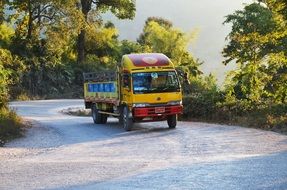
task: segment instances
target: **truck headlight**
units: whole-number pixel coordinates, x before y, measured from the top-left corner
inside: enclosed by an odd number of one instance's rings
[[[167,105],[182,105],[182,101],[171,101],[167,103],[169,104]]]
[[[136,103],[132,105],[134,106],[132,107],[146,107],[150,105],[146,103]]]

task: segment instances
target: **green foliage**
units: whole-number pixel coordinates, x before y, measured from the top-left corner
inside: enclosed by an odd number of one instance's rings
[[[10,16],[9,14],[8,20],[14,22],[15,19],[16,28],[16,32],[18,37],[28,39],[34,38],[39,36],[45,31],[47,27],[53,26],[61,23],[65,23],[67,25],[73,25],[73,28],[80,27],[83,25],[83,18],[80,12],[78,11],[74,0],[69,0],[64,2],[64,3],[60,0],[42,0],[38,1],[26,0],[16,0],[8,2],[8,6],[11,11],[12,9]]]
[[[249,62],[257,62],[264,57],[271,47],[272,45],[269,41],[266,35],[274,30],[276,26],[275,22],[272,16],[272,12],[267,8],[260,5],[254,2],[253,4],[246,6],[243,11],[237,11],[233,14],[226,17],[225,24],[230,23],[232,24],[232,30],[228,36],[229,44],[225,47],[223,51],[223,55],[227,58],[224,63],[227,64],[232,61],[235,60],[237,63],[242,64]]]
[[[6,108],[0,108],[0,146],[1,146],[8,140],[14,137],[16,137],[20,136],[21,128],[23,128],[23,121],[18,117],[14,111],[11,111]]]
[[[104,25],[102,24],[103,23],[90,25],[87,30],[86,41],[86,52],[88,56],[86,61],[84,62],[89,62],[91,59],[91,57],[97,57],[97,61],[92,64],[96,64],[100,67],[107,68],[115,68],[118,59],[119,60],[120,59],[119,50],[118,32],[116,28],[109,22]]]
[[[5,2],[6,1],[2,0],[0,2],[0,25],[1,25],[4,19],[4,12],[5,6]]]
[[[9,77],[11,73],[5,66],[7,64],[11,61],[12,57],[11,52],[6,49],[3,48],[6,47],[7,47],[10,42],[11,36],[13,33],[12,29],[11,29],[5,24],[0,24],[0,109],[5,108],[7,104],[8,96],[8,86],[11,82],[9,79]]]
[[[269,76],[268,81],[266,84],[265,89],[269,98],[270,99],[276,103],[287,103],[287,60],[286,56],[282,51],[281,53],[269,54],[268,65],[269,66],[265,67],[263,72],[268,76]]]
[[[14,32],[3,23],[0,27],[0,83],[0,146],[7,140],[11,137],[19,135],[20,127],[22,126],[19,117],[15,113],[8,110],[7,104],[9,96],[9,86],[18,79],[14,78],[16,72],[13,71],[12,68],[17,65],[17,62],[9,50],[2,48],[8,46],[10,42],[11,36]]]
[[[147,47],[145,49],[151,52],[159,52],[163,53],[172,59],[177,66],[181,63],[181,59],[183,55],[186,51],[186,49],[190,39],[182,32],[180,30],[173,28],[169,28],[161,25],[157,22],[152,20],[146,24],[144,28],[144,34],[142,34],[142,39],[139,39],[140,44]]]
[[[281,1],[265,0],[265,4],[259,3],[254,3],[246,6],[244,9],[226,17],[225,24],[232,24],[232,30],[228,36],[228,43],[222,52],[225,58],[224,64],[232,64],[237,63],[238,68],[230,72],[225,82],[225,89],[221,91],[214,85],[208,86],[208,84],[215,84],[213,77],[203,80],[199,78],[192,78],[189,88],[189,93],[184,95],[184,117],[195,119],[206,120],[253,127],[259,127],[269,130],[278,131],[286,133],[287,113],[287,103],[286,99],[287,81],[287,51],[286,1]]]
[[[10,27],[5,23],[1,24],[0,25],[0,47],[3,48],[7,48],[11,42],[12,36],[14,35],[14,31],[12,27]]]
[[[280,1],[267,0],[260,3],[254,3],[246,6],[244,9],[226,17],[225,23],[232,24],[232,30],[228,36],[228,45],[223,49],[223,54],[226,58],[223,64],[231,64],[235,61],[238,65],[237,70],[230,72],[225,83],[224,100],[217,103],[216,116],[219,120],[228,121],[231,123],[237,123],[249,126],[259,126],[262,128],[285,131],[287,120],[287,101],[286,97],[287,83],[287,50],[286,7],[286,1]]]
[[[7,101],[9,97],[9,88],[19,82],[19,76],[24,69],[24,67],[22,63],[17,56],[14,56],[9,50],[2,48],[0,48],[0,109],[7,106],[6,105]],[[8,45],[7,41],[10,39],[6,39],[8,40],[3,42]],[[1,29],[0,32],[1,34]]]
[[[122,19],[132,19],[135,15],[135,1],[133,0],[100,0],[96,1],[88,0],[81,0],[79,5],[78,6],[84,18],[85,24],[81,29],[80,33],[78,34],[77,45],[77,49],[78,57],[77,62],[81,64],[85,61],[86,55],[86,40],[87,26],[95,24],[99,21],[97,19],[95,23],[95,21],[91,15],[96,14],[99,18],[99,14],[104,12],[109,11],[114,14],[117,18]]]
[[[155,22],[156,23],[160,26],[166,29],[167,30],[171,29],[173,26],[172,22],[163,18],[159,17],[149,17],[145,22],[144,30],[146,29],[151,22]],[[144,33],[141,33],[137,41],[141,44],[145,44],[147,43],[147,39],[149,35],[150,34],[145,31],[142,32]]]
[[[282,22],[284,19],[286,22],[287,18],[287,4],[286,0],[263,0],[263,1],[274,14],[275,12],[276,16],[280,16],[279,17],[279,18],[277,17],[277,19],[282,20],[278,22]]]
[[[66,2],[64,7],[59,1],[41,1],[33,2],[28,0],[26,1],[16,1],[10,2],[10,8],[13,9],[13,14],[9,16],[16,20],[15,25],[15,32],[13,38],[8,38],[9,36],[2,26],[0,34],[5,33],[7,38],[1,37],[0,42],[5,42],[5,47],[11,51],[10,59],[5,61],[4,67],[13,73],[9,76],[13,81],[10,87],[12,98],[16,98],[23,93],[29,96],[47,96],[62,93],[64,89],[68,88],[71,84],[73,79],[72,75],[73,71],[64,62],[74,61],[76,58],[73,46],[73,41],[79,30],[77,22],[80,18],[75,20],[77,13],[73,13],[76,9],[75,5],[73,1]],[[74,9],[69,5],[73,4]]]
[[[3,65],[2,65],[0,61],[0,109],[4,107],[6,107],[8,96],[8,89],[7,87],[9,82],[8,79],[9,72],[8,71],[4,69]],[[1,48],[0,50],[1,52]]]
[[[124,40],[123,40],[120,45],[120,54],[123,55],[133,53],[139,53],[143,52],[143,50],[142,46],[138,43],[132,41]]]
[[[198,67],[202,64],[197,60],[188,52],[188,46],[193,39],[195,38],[196,34],[195,32],[189,34],[185,33],[179,29],[174,28],[171,22],[166,19],[155,17],[148,18],[144,27],[143,32],[138,39],[138,43],[143,46],[143,52],[156,52],[163,53],[169,57],[173,62],[177,66],[184,67],[181,69],[195,76],[202,74]]]
[[[235,60],[238,64],[238,70],[230,73],[228,81],[227,90],[231,91],[237,100],[247,100],[253,102],[263,102],[272,99],[272,101],[286,103],[286,70],[287,66],[286,57],[287,53],[286,49],[287,45],[287,41],[286,28],[283,29],[276,18],[276,14],[272,12],[269,8],[260,4],[254,3],[253,4],[246,6],[243,11],[236,11],[233,15],[228,15],[225,23],[232,23],[232,30],[228,37],[230,43],[223,49],[223,55],[227,58],[224,63],[226,64]]]
[[[245,100],[238,100],[235,102],[225,102],[218,104],[217,113],[217,118],[222,121],[227,121],[231,124],[239,124],[245,126],[260,128],[270,130],[282,132],[287,132],[286,129],[287,117],[286,112],[287,114],[287,109],[286,104],[280,104],[282,103],[276,104],[271,102],[257,103],[252,102]]]
[[[135,15],[136,8],[135,5],[135,0],[97,0],[99,1],[95,1],[96,7],[96,9],[100,11],[101,12],[105,12],[109,10],[117,17],[120,19],[132,19]],[[91,2],[93,2],[92,0]]]
[[[214,115],[216,112],[217,107],[217,103],[223,101],[223,95],[222,93],[217,86],[215,77],[212,75],[208,75],[210,76],[202,77],[192,77],[190,81],[192,82],[189,85],[189,92],[188,94],[184,94],[183,102],[184,108],[184,115],[182,115],[186,118],[193,118],[205,120],[214,120]]]

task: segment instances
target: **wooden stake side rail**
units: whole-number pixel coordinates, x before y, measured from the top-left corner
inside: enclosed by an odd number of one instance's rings
[[[101,72],[97,72],[85,73],[83,75],[85,83],[86,82],[101,82],[112,81],[116,81],[117,77],[117,73],[114,71],[105,71]]]
[[[118,98],[108,98],[92,97],[85,97],[85,102],[90,102],[97,103],[95,102],[100,103],[105,103],[112,104],[118,106],[120,102]]]

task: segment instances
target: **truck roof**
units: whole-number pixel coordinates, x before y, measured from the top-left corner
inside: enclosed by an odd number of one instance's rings
[[[174,67],[170,59],[165,55],[161,53],[143,53],[141,54],[128,54],[123,56],[122,65],[125,69],[130,70],[138,69],[142,68],[153,67],[153,68],[157,67],[165,67],[174,68]]]

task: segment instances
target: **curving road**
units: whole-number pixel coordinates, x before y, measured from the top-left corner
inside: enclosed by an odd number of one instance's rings
[[[34,127],[28,130],[24,137],[13,141],[0,148],[0,189],[128,189],[222,189],[287,189],[287,136],[260,130],[231,126],[190,122],[179,122],[177,130],[168,130],[165,122],[137,124],[132,132],[125,132],[117,123],[117,119],[109,118],[107,125],[94,125],[91,118],[64,115],[58,112],[66,107],[83,107],[83,100],[48,100],[44,101],[12,102],[11,106],[23,117],[34,121]]]

